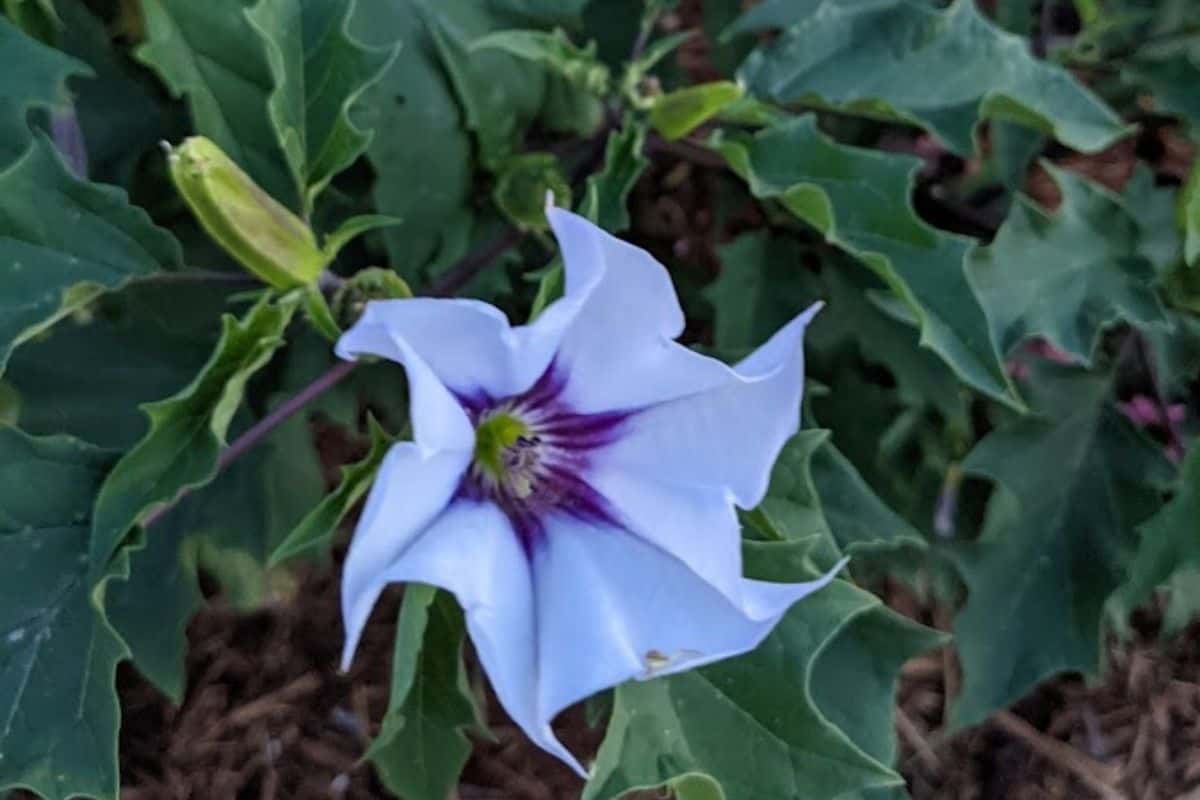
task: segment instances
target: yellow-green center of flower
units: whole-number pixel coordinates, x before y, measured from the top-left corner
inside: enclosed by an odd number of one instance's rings
[[[477,427],[474,454],[475,461],[481,467],[494,479],[501,480],[505,477],[509,464],[506,455],[525,436],[529,433],[529,428],[522,420],[508,413],[500,412],[491,415],[482,420]]]

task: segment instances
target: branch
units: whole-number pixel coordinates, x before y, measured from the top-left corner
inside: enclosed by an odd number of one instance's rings
[[[452,295],[468,283],[502,253],[518,243],[522,237],[522,233],[513,226],[507,226],[499,236],[470,252],[458,262],[433,280],[423,293],[434,297],[443,297]]]
[[[239,436],[219,454],[214,475],[222,471],[256,445],[272,431],[317,397],[329,390],[343,379],[358,365],[356,361],[340,361],[296,394],[282,403],[265,417]],[[171,501],[151,511],[141,522],[142,528],[148,528],[163,517],[185,497],[191,493],[192,489],[185,489]]]

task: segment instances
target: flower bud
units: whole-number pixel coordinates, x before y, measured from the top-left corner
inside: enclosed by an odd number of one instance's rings
[[[191,137],[169,152],[169,169],[176,187],[206,232],[244,267],[273,287],[283,289],[312,284],[329,261],[328,256],[318,246],[315,235],[305,222],[265,192],[214,143],[205,137]]]
[[[377,299],[407,299],[413,296],[411,290],[405,281],[392,270],[378,267],[370,267],[359,271],[339,287],[333,298],[332,314],[337,323],[344,328],[350,327],[360,318],[368,302]]]

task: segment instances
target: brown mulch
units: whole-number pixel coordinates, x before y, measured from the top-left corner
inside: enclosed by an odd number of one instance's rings
[[[388,796],[360,758],[386,707],[397,596],[387,596],[373,617],[349,677],[336,670],[341,635],[335,572],[325,568],[308,570],[291,600],[243,615],[217,604],[199,614],[189,629],[188,690],[178,709],[125,666],[118,678],[124,714],[121,742],[122,800],[382,798]],[[940,734],[948,678],[953,692],[958,674],[950,655],[936,652],[913,660],[904,668],[899,695],[900,766],[915,800],[968,800],[1101,797],[1158,800],[1185,798],[1200,785],[1200,622],[1165,643],[1158,642],[1151,622],[1130,644],[1113,644],[1110,671],[1100,684],[1091,688],[1072,678],[1057,679],[985,724],[948,738]],[[458,795],[461,800],[562,800],[579,797],[580,783],[568,770],[530,744],[484,691],[483,677],[474,672],[472,682],[485,709],[495,741],[477,737]],[[600,739],[577,708],[560,720],[559,732],[576,753],[593,753]],[[918,614],[943,623],[940,615]]]

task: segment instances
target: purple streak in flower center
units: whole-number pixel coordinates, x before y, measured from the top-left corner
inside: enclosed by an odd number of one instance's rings
[[[573,410],[561,399],[567,380],[566,371],[553,362],[533,386],[522,394],[497,400],[484,394],[458,397],[481,438],[488,427],[508,431],[497,460],[481,457],[479,448],[459,490],[464,497],[495,502],[508,517],[529,556],[545,534],[545,517],[555,512],[593,523],[616,524],[616,517],[607,500],[586,481],[592,452],[617,440],[624,424],[635,412],[627,411],[586,414]]]

